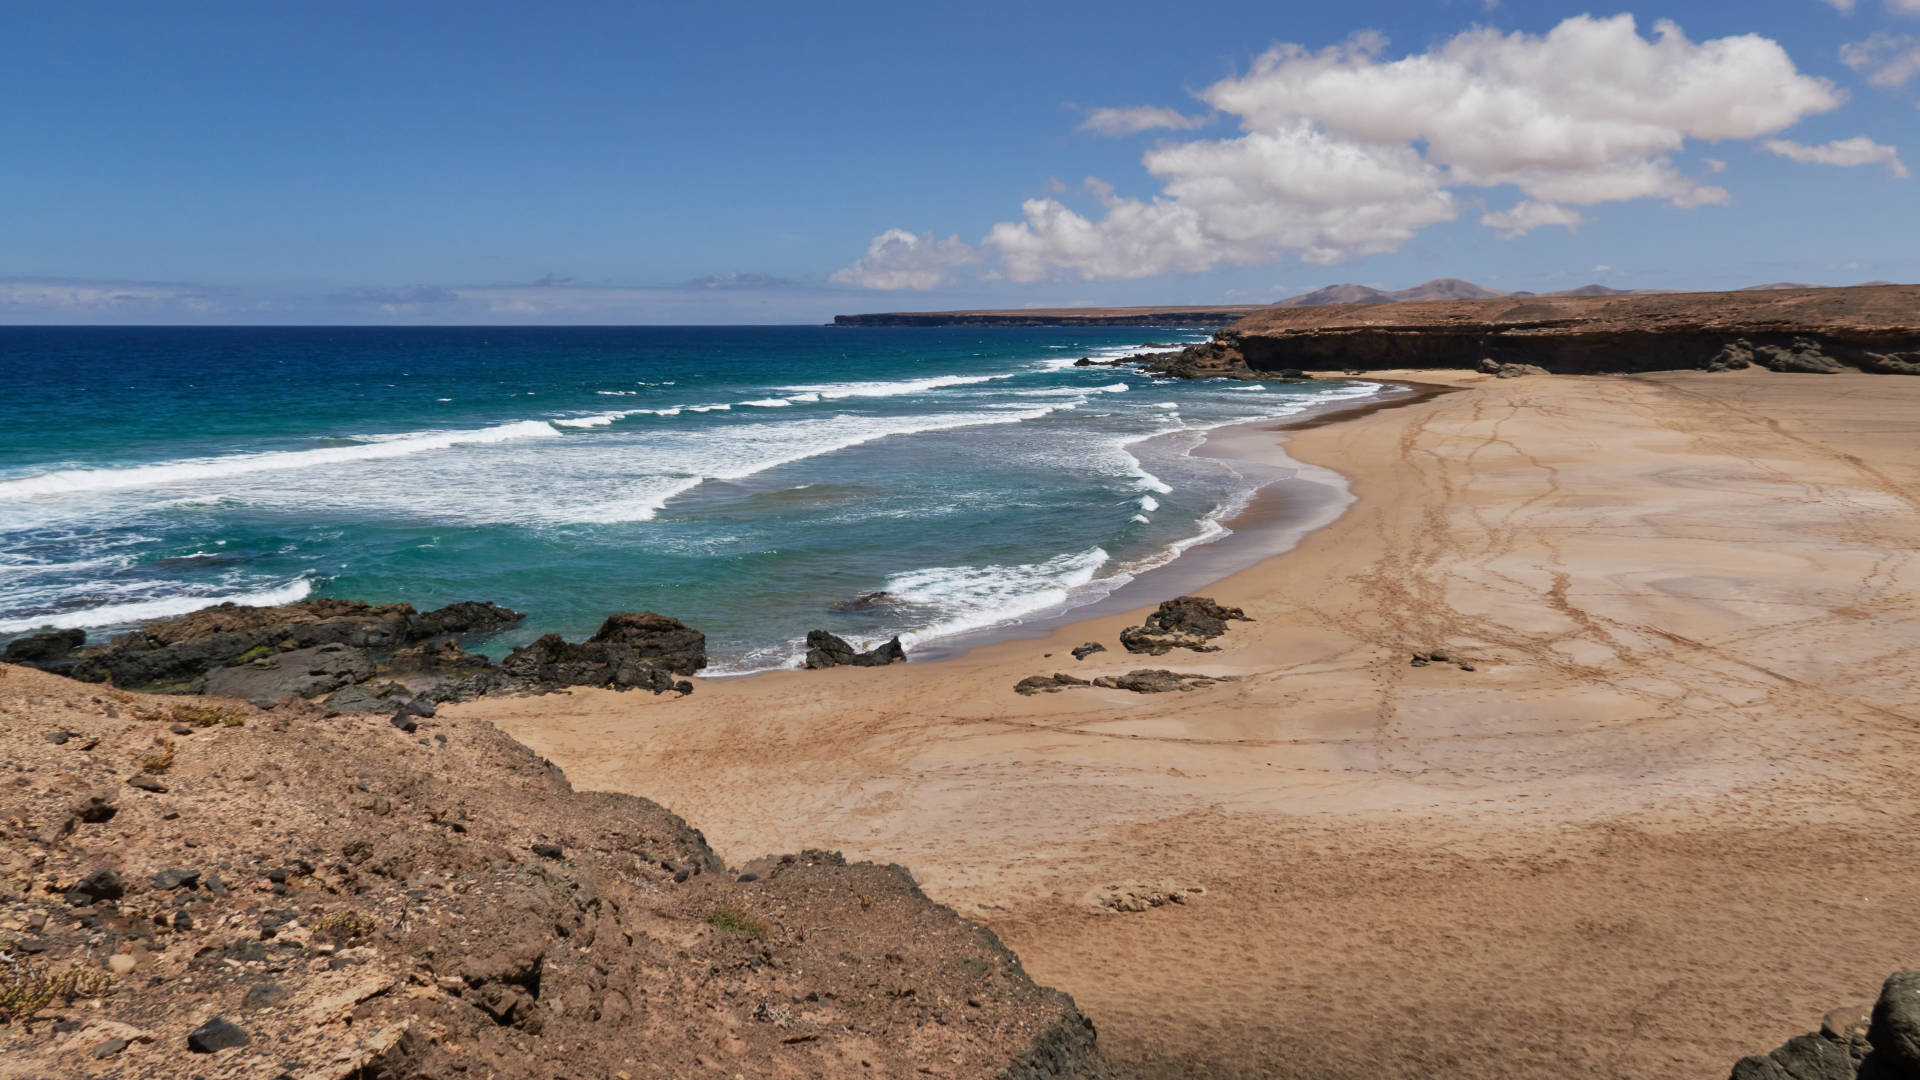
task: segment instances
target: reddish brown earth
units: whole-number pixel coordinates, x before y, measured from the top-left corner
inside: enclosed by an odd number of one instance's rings
[[[1065,995],[1035,985],[992,933],[927,900],[904,870],[812,851],[748,864],[755,880],[737,880],[696,830],[655,803],[633,796],[574,791],[559,770],[482,720],[438,717],[404,733],[382,717],[335,715],[305,703],[265,710],[211,699],[143,696],[0,664],[0,1077],[34,1077],[554,1078],[625,1080],[653,1077],[1106,1077],[1090,1028]],[[245,1044],[196,1053],[189,1034],[220,1018]]]

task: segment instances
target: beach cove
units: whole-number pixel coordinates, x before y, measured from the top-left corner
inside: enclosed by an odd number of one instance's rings
[[[1909,451],[1920,382],[1867,375],[1751,372],[1515,378],[1433,371],[1375,373],[1456,391],[1275,436],[1294,460],[1344,476],[1356,501],[1290,550],[1194,590],[1247,612],[1209,653],[1133,658],[1115,645],[1150,603],[930,663],[703,680],[685,701],[585,689],[537,699],[485,699],[446,712],[494,722],[590,788],[644,793],[695,822],[729,862],[811,846],[909,867],[930,896],[996,931],[1037,981],[1072,993],[1112,1059],[1150,1075],[1459,1076],[1708,1075],[1799,1032],[1834,1004],[1869,998],[1885,973],[1920,955],[1920,886],[1912,879],[1920,805],[1908,781],[1920,752],[1916,550],[1920,543],[1920,470]],[[1239,678],[1187,693],[1151,696],[1093,687],[1021,697],[1015,681],[1060,670],[1086,679],[1142,666]],[[1109,648],[1077,662],[1069,650],[1090,640]]]

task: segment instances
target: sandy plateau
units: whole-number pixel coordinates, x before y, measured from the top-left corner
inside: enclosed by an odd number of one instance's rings
[[[1920,963],[1920,379],[1752,372],[1601,377],[1396,373],[1458,391],[1283,436],[1290,455],[1349,476],[1358,503],[1292,551],[1198,591],[1247,612],[1212,653],[1133,658],[1116,641],[1144,609],[930,663],[707,681],[687,700],[598,691],[457,705],[448,714],[488,719],[564,767],[576,786],[644,794],[698,824],[728,862],[812,846],[910,867],[929,894],[998,931],[1037,981],[1068,991],[1097,1025],[1106,1054],[1151,1076],[1446,1077],[1710,1077],[1815,1025],[1827,1009],[1871,998],[1888,972]],[[1089,688],[1023,698],[1011,689],[1024,676],[1062,671],[1084,678],[1158,666],[1241,678],[1172,695]],[[1109,647],[1077,663],[1068,650],[1092,639]],[[1410,658],[1437,650],[1474,668]]]

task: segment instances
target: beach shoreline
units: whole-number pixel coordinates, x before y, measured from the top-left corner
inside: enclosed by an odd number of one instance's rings
[[[685,701],[593,690],[450,706],[452,715],[490,720],[589,787],[645,793],[696,822],[729,861],[821,845],[910,868],[930,896],[990,925],[1039,981],[1067,990],[1101,1029],[1103,1047],[1143,1075],[1481,1076],[1706,1075],[1796,1033],[1828,1008],[1868,996],[1888,971],[1920,960],[1916,882],[1920,690],[1905,657],[1920,640],[1920,477],[1907,418],[1920,404],[1920,383],[1865,375],[1704,374],[1499,379],[1460,372],[1386,372],[1459,390],[1281,433],[1294,460],[1345,475],[1357,501],[1289,550],[1198,589],[1249,614],[1206,652],[1134,657],[1114,643],[1147,609],[1105,614],[934,662],[705,681]],[[1086,678],[1151,666],[1237,680],[1201,691],[1153,695],[1092,688],[1021,697],[1012,683],[1055,670]],[[1174,893],[1184,902],[1118,912],[1106,898]],[[1308,1053],[1330,1027],[1343,1032],[1341,1055]],[[1091,639],[1110,649],[1076,662],[1067,650]],[[1409,657],[1439,649],[1450,661],[1412,667]]]

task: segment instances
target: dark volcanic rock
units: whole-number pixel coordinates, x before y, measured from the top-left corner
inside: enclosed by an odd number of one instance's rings
[[[369,678],[375,670],[374,660],[366,649],[335,643],[265,655],[248,663],[214,668],[204,678],[204,692],[212,695],[242,698],[264,707],[287,697],[312,697],[328,693]]]
[[[119,875],[111,869],[99,868],[90,873],[68,891],[64,899],[71,906],[82,906],[104,900],[119,900],[124,894],[125,888]]]
[[[706,666],[705,634],[684,625],[676,619],[649,612],[615,614],[609,617],[589,642],[623,646],[631,650],[637,660],[679,675],[693,675]]]
[[[1162,669],[1136,669],[1124,675],[1099,677],[1092,681],[1095,687],[1120,689],[1138,693],[1159,693],[1177,691],[1188,691],[1210,687],[1217,683],[1238,681],[1238,676],[1223,676],[1183,673]]]
[[[495,630],[519,620],[520,615],[497,605],[465,602],[421,614],[406,604],[375,606],[349,601],[317,599],[271,608],[224,604],[179,617],[146,624],[140,631],[76,651],[71,675],[84,681],[109,682],[123,688],[166,693],[202,692],[209,672],[222,667],[247,664],[276,654],[333,645],[379,654],[445,634],[475,633]]]
[[[1091,685],[1088,681],[1063,673],[1056,673],[1052,675],[1028,676],[1015,685],[1014,691],[1026,697],[1039,693],[1056,693],[1065,688]]]
[[[1795,1037],[1769,1053],[1744,1058],[1733,1067],[1729,1080],[1915,1080],[1920,1077],[1920,971],[1900,971],[1887,978],[1875,1005],[1833,1010],[1827,1014],[1819,1032]]]
[[[189,1033],[187,1039],[189,1048],[193,1053],[209,1054],[220,1050],[248,1046],[252,1039],[239,1027],[221,1017],[214,1017]]]
[[[1106,647],[1098,642],[1087,642],[1070,650],[1076,660],[1083,660],[1087,656],[1095,653],[1107,651]]]
[[[897,636],[871,650],[864,652],[856,651],[850,643],[825,630],[813,630],[808,633],[806,640],[807,650],[804,666],[808,669],[821,669],[839,666],[863,666],[868,667],[885,666],[906,660],[906,653]]]
[[[1184,596],[1163,603],[1141,626],[1126,628],[1120,635],[1121,644],[1130,652],[1161,656],[1175,648],[1185,648],[1197,651],[1216,651],[1217,647],[1206,642],[1225,633],[1230,620],[1251,621],[1241,609],[1223,607],[1204,597]]]
[[[534,690],[573,686],[600,686],[621,689],[647,689],[657,694],[691,687],[673,678],[674,674],[691,674],[705,666],[704,634],[668,617],[646,612],[611,616],[590,641],[574,644],[553,633],[514,650],[499,666],[502,674]]]
[[[34,633],[9,641],[0,659],[8,663],[43,666],[66,657],[85,642],[86,633],[78,628]]]
[[[895,606],[898,602],[897,598],[885,591],[877,591],[859,595],[847,600],[832,604],[829,610],[835,613],[852,614],[881,610]]]

